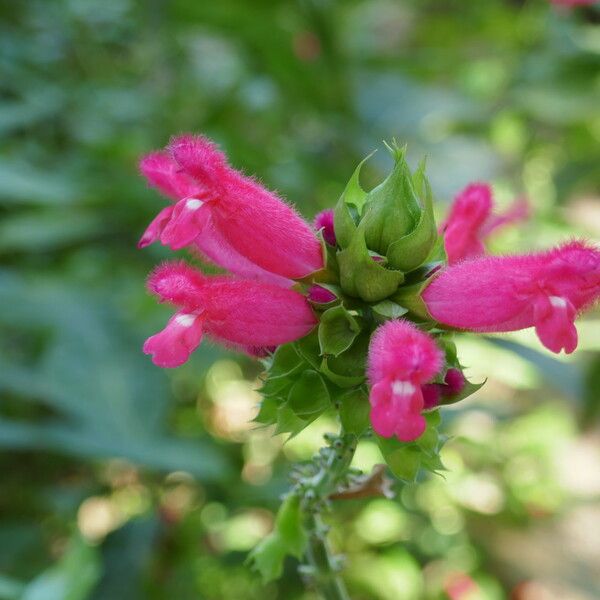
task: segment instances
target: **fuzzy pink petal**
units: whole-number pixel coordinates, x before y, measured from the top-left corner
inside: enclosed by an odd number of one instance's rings
[[[149,291],[159,297],[162,302],[166,302],[193,310],[201,308],[203,304],[205,282],[207,278],[203,274],[181,261],[164,263],[155,268],[148,278],[147,285]]]
[[[140,160],[139,167],[142,174],[147,179],[148,183],[173,200],[177,201],[182,198],[192,196],[200,191],[199,185],[186,175],[175,161],[166,152],[154,152],[145,156]]]
[[[530,216],[530,208],[526,198],[522,197],[515,200],[511,206],[504,212],[497,215],[491,215],[481,229],[480,233],[482,237],[487,237],[493,232],[507,225],[512,225],[527,220]]]
[[[171,218],[164,228],[161,234],[161,242],[174,250],[178,250],[188,245],[202,233],[210,217],[210,213],[203,200],[199,198],[186,198],[181,200],[174,206]]]
[[[536,301],[534,309],[534,317],[536,333],[544,346],[555,353],[559,353],[563,348],[568,355],[577,348],[578,337],[574,322],[577,313],[570,301],[557,296],[541,297]]]
[[[171,153],[180,166],[204,188],[214,201],[211,211],[215,225],[222,235],[237,252],[267,271],[292,279],[301,278],[323,267],[323,259],[318,239],[308,224],[288,205],[276,195],[265,188],[253,179],[245,176],[228,165],[224,156],[208,138],[185,135],[173,139],[170,145]]]
[[[396,425],[395,432],[396,437],[401,441],[406,442],[410,442],[416,440],[422,435],[426,428],[426,420],[420,413],[408,413],[406,417],[399,420]]]
[[[187,361],[190,355],[198,346],[202,339],[202,319],[197,315],[180,311],[174,315],[163,330],[147,339],[143,347],[144,353],[152,355],[153,363],[160,367],[171,368],[179,366]]]
[[[394,436],[395,424],[395,412],[391,397],[391,391],[389,382],[380,382],[372,387],[370,397],[371,406],[370,419],[374,430],[378,435],[388,438]]]
[[[159,239],[164,228],[171,218],[173,210],[173,206],[168,206],[161,210],[155,218],[151,222],[145,231],[138,243],[138,248],[143,248],[151,244]]]
[[[443,355],[433,339],[406,320],[399,319],[389,321],[379,327],[371,338],[368,357],[368,372],[370,380],[373,384],[383,379],[391,379],[408,380],[419,383],[425,383],[441,370],[443,362]]]
[[[210,261],[234,274],[245,278],[272,283],[289,289],[295,283],[291,280],[263,269],[242,255],[235,249],[215,226],[211,218],[198,237],[194,240],[193,245]]]

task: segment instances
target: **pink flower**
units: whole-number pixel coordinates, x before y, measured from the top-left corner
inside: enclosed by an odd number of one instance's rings
[[[489,185],[481,183],[474,183],[469,185],[457,195],[452,205],[446,222],[442,225],[441,230],[444,234],[444,242],[449,264],[452,264],[461,260],[485,254],[484,240],[495,230],[505,225],[523,220],[528,217],[528,205],[524,199],[518,199],[505,213],[498,215],[493,215],[493,205],[492,192]]]
[[[336,237],[334,229],[334,209],[327,209],[320,212],[316,215],[313,224],[316,231],[323,230],[323,237],[326,243],[332,246],[336,246]]]
[[[371,410],[371,422],[376,433],[384,437],[396,436],[400,441],[411,441],[418,438],[425,430],[426,422],[421,413],[424,408],[424,400],[421,386],[429,381],[441,370],[443,363],[443,354],[432,339],[407,321],[401,320],[391,320],[378,328],[371,339],[368,357],[368,375],[372,387],[370,396]]]
[[[523,256],[485,257],[462,262],[439,272],[425,290],[422,296],[432,317],[441,323],[452,327],[480,332],[504,332],[518,330],[534,326],[543,345],[557,354],[563,348],[567,354],[573,352],[577,345],[577,333],[574,323],[577,314],[588,307],[600,298],[600,250],[579,241],[573,241],[546,252]]]
[[[217,265],[226,269],[239,276],[275,283],[284,287],[292,287],[293,281],[263,269],[235,250],[215,226],[208,212],[196,210],[203,204],[200,198],[206,198],[206,194],[201,187],[185,174],[173,159],[165,152],[154,152],[142,158],[140,162],[140,170],[150,184],[172,200],[179,201],[176,205],[164,208],[150,224],[139,241],[138,247],[142,248],[158,240],[175,249],[179,249],[188,244],[205,258]],[[173,227],[172,223],[181,221],[181,210],[186,210],[190,217],[180,229]]]
[[[171,220],[164,230],[164,241],[173,247],[182,247],[202,233],[202,214],[209,214],[215,227],[226,241],[241,255],[265,270],[290,279],[302,278],[323,267],[323,259],[319,242],[309,225],[288,205],[257,182],[230,167],[225,157],[210,140],[201,136],[182,135],[173,139],[169,147],[172,156],[183,172],[203,188],[203,196],[180,200],[175,208]]]
[[[144,352],[153,355],[153,360],[158,366],[169,367],[178,366],[187,360],[190,354],[200,343],[203,332],[221,342],[255,355],[264,354],[264,349],[298,339],[307,334],[316,324],[316,319],[306,299],[297,292],[268,283],[236,279],[225,276],[207,277],[183,263],[174,262],[161,265],[151,275],[148,282],[149,289],[163,301],[180,307],[180,311],[170,320],[165,330],[149,338],[144,346]]]

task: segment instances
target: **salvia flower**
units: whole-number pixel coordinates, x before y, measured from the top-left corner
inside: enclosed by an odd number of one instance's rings
[[[180,200],[175,206],[169,222],[165,227],[161,239],[173,248],[182,247],[189,244],[202,233],[204,219],[208,216],[223,238],[241,255],[264,270],[292,279],[302,278],[323,267],[323,259],[319,241],[310,226],[285,202],[251,178],[230,167],[225,157],[210,140],[201,136],[182,135],[173,139],[169,146],[169,152],[183,173],[202,188],[202,192]]]
[[[266,281],[291,288],[292,281],[262,268],[237,251],[220,232],[212,221],[210,213],[196,210],[202,205],[201,199],[206,196],[201,187],[186,175],[170,155],[164,152],[154,152],[144,156],[140,162],[140,170],[150,184],[172,200],[181,202],[165,207],[149,225],[137,246],[143,248],[157,240],[176,249],[188,246],[209,261],[239,276]],[[182,229],[173,225],[179,222],[178,215],[185,208],[192,219],[185,223]]]
[[[164,330],[148,339],[144,346],[144,351],[152,356],[158,366],[173,367],[184,363],[199,344],[204,333],[216,340],[253,354],[261,354],[260,348],[277,346],[305,336],[316,324],[316,319],[306,299],[297,292],[268,283],[236,279],[226,276],[208,277],[183,263],[176,262],[163,264],[155,270],[148,282],[149,289],[162,300],[180,308]]]
[[[484,183],[472,183],[462,190],[456,197],[450,209],[449,215],[441,228],[444,236],[444,244],[449,263],[452,264],[464,259],[485,254],[484,240],[494,231],[506,225],[526,219],[528,215],[528,205],[524,199],[518,199],[503,214],[493,214],[494,206],[491,187]]]
[[[573,241],[552,250],[531,255],[477,258],[454,265],[440,271],[426,288],[422,296],[432,317],[441,323],[451,327],[479,332],[501,332],[514,331],[534,326],[541,343],[553,352],[573,352],[577,345],[577,333],[574,323],[577,314],[588,307],[600,298],[600,250],[579,241]]]
[[[421,386],[427,383],[439,373],[443,365],[443,354],[433,339],[406,320],[391,320],[378,328],[371,339],[368,356],[368,375],[372,387],[370,397],[371,407],[371,422],[376,433],[384,437],[396,436],[400,441],[410,441],[419,437],[425,429],[426,423],[421,413],[425,407]]]

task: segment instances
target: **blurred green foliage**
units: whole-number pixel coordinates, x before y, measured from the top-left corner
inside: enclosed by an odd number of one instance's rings
[[[291,561],[281,582],[265,586],[244,564],[246,552],[270,531],[289,461],[311,456],[330,424],[318,421],[282,449],[281,439],[248,429],[256,401],[257,365],[204,344],[189,364],[171,373],[160,372],[139,351],[144,338],[161,327],[168,312],[146,296],[142,285],[147,272],[170,253],[159,247],[136,251],[136,239],[163,203],[136,174],[136,158],[182,131],[202,131],[219,140],[236,164],[293,200],[307,217],[335,203],[358,160],[393,136],[409,144],[409,162],[426,152],[436,199],[446,203],[468,180],[493,180],[500,204],[526,192],[536,213],[532,223],[495,239],[494,252],[544,247],[575,234],[600,238],[598,69],[600,65],[599,8],[558,10],[544,0],[350,0],[246,1],[138,0],[27,0],[0,3],[0,469],[0,598],[9,600],[309,598]],[[448,473],[399,490],[400,499],[339,502],[333,542],[348,555],[347,579],[356,599],[446,598],[454,577],[470,573],[479,598],[594,598],[599,590],[597,545],[600,447],[598,435],[600,320],[592,313],[580,324],[581,350],[575,359],[556,358],[540,350],[528,331],[501,339],[459,340],[461,358],[486,385],[471,401],[444,412],[444,429],[453,436],[442,453]],[[376,181],[388,165],[385,152],[378,152],[363,170],[367,184]],[[376,444],[366,440],[359,449],[356,466],[368,467],[381,460]]]

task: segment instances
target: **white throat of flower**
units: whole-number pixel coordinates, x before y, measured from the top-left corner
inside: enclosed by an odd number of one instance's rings
[[[196,211],[205,203],[201,200],[196,198],[191,198],[186,201],[186,202],[185,206],[186,210],[192,211]]]
[[[562,309],[566,309],[567,305],[567,301],[565,298],[557,296],[549,296],[549,300],[551,304],[553,307]]]
[[[400,396],[412,396],[416,390],[416,388],[411,382],[407,381],[394,380],[391,385],[393,394]]]

